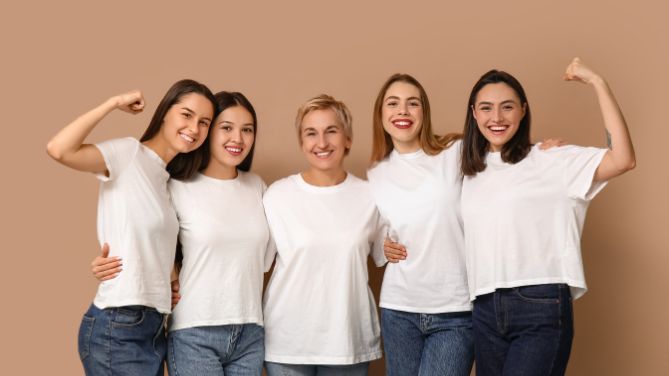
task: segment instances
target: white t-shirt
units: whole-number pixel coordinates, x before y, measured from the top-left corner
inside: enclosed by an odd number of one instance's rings
[[[380,307],[415,313],[439,313],[471,310],[467,280],[463,230],[460,209],[460,200],[462,181],[459,162],[460,158],[461,142],[457,141],[451,147],[434,156],[426,155],[422,149],[413,153],[401,154],[394,149],[389,156],[367,172],[371,191],[381,215],[391,225],[390,237],[407,248],[407,258],[397,263],[390,263],[386,266],[381,293]]]
[[[541,151],[535,145],[524,160],[516,164],[502,162],[500,153],[488,153],[486,158],[487,168],[473,177],[465,177],[463,184],[462,202],[470,293],[472,301],[477,296],[493,292],[497,289],[539,284],[564,283],[569,285],[574,299],[583,295],[586,290],[580,247],[580,241],[587,208],[590,201],[607,183],[593,183],[593,176],[607,150],[589,147],[567,146]]]
[[[110,256],[119,256],[123,258],[124,270],[116,278],[102,282],[99,286],[94,302],[97,307],[102,308],[135,305],[143,305],[156,308],[160,313],[169,313],[171,304],[170,274],[174,260],[178,229],[178,223],[167,188],[168,174],[164,161],[152,150],[133,138],[112,139],[96,145],[104,157],[109,176],[97,175],[101,181],[98,205],[98,218],[97,227],[100,244],[108,243],[110,247]]]
[[[181,300],[175,307],[170,319],[169,330],[174,330],[202,326],[255,323],[259,325],[263,323],[261,303],[264,271],[271,266],[271,259],[266,260],[266,255],[273,257],[274,253],[262,203],[262,196],[266,186],[260,177],[252,173],[239,171],[237,178],[228,180],[217,179],[198,174],[190,181],[171,180],[169,186],[180,227],[179,237],[183,253],[183,265],[179,276]]]
[[[372,199],[366,182],[350,174],[338,186],[320,187],[307,184],[299,173],[271,184],[264,197],[266,215],[277,249],[276,264],[264,297],[265,329],[265,361],[294,364],[353,364],[381,358],[380,335],[376,305],[368,283],[367,259],[370,253],[378,266],[383,265],[383,238],[386,231]]]

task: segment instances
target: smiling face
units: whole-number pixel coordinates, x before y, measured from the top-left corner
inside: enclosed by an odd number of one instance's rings
[[[384,96],[381,112],[382,123],[384,129],[390,136],[393,143],[393,147],[401,153],[405,153],[415,151],[420,148],[420,144],[419,137],[423,122],[423,104],[421,100],[419,88],[407,82],[397,81],[389,86]]]
[[[178,102],[171,106],[165,115],[159,133],[171,150],[176,153],[187,153],[199,148],[206,138],[208,128],[212,120],[214,111],[213,105],[207,98],[200,94],[196,93],[191,93],[182,96]]]
[[[340,122],[335,112],[331,109],[317,109],[306,114],[303,119],[300,128],[300,139],[302,150],[311,168],[320,171],[335,171],[343,169],[343,159],[352,143],[351,139],[347,136],[343,126]]]
[[[521,121],[525,115],[525,111],[526,105],[520,101],[518,94],[506,83],[495,83],[493,84],[488,84],[481,88],[476,97],[476,100],[473,106],[473,115],[476,120],[479,130],[489,143],[490,146],[489,151],[499,152],[506,143],[511,140],[518,130]]]
[[[253,145],[255,138],[254,120],[251,113],[245,108],[241,106],[233,106],[226,109],[216,118],[209,134],[210,141],[211,164],[217,164],[221,167],[228,169],[235,169],[248,155]]]

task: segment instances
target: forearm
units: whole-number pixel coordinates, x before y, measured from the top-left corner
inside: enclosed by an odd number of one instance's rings
[[[51,139],[47,145],[47,152],[51,157],[60,162],[66,164],[67,161],[73,159],[73,156],[81,149],[85,139],[100,121],[107,115],[117,107],[116,98],[112,97],[95,108],[80,116],[61,130]]]

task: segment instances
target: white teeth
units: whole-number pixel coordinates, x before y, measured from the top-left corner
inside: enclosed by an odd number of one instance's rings
[[[320,152],[315,154],[319,157],[326,157],[330,155],[332,153],[329,151],[327,152]]]
[[[507,129],[507,127],[505,126],[492,126],[488,128],[493,131],[503,131]]]
[[[226,149],[227,150],[233,153],[241,153],[242,149],[240,148],[229,147],[225,147]]]
[[[394,124],[400,126],[407,126],[411,125],[411,122],[407,121],[395,121]]]
[[[194,138],[191,137],[185,134],[181,133],[179,133],[179,136],[183,139],[190,143],[194,142]]]

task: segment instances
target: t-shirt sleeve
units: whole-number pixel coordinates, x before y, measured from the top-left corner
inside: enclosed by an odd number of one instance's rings
[[[606,186],[607,182],[595,182],[594,177],[595,173],[601,162],[607,150],[593,147],[583,147],[571,146],[566,148],[565,152],[563,156],[563,171],[564,179],[569,197],[587,201],[591,200]]]
[[[385,238],[386,238],[389,226],[387,222],[379,215],[377,213],[376,227],[373,236],[371,251],[371,255],[374,262],[377,267],[381,267],[388,261],[385,256],[383,250]]]
[[[140,145],[136,139],[129,137],[126,138],[114,139],[95,144],[101,153],[103,157],[109,176],[102,174],[96,174],[97,178],[102,181],[109,181],[117,179],[125,168],[126,168],[135,157]]]

